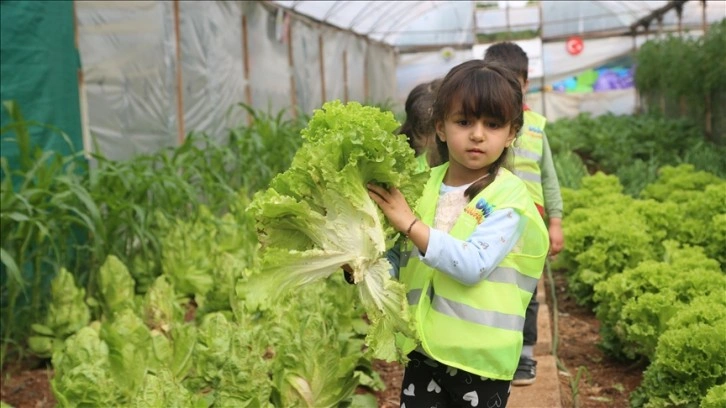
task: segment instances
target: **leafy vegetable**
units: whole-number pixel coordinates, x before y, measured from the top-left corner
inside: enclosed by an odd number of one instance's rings
[[[726,406],[726,383],[715,386],[709,389],[705,397],[701,402],[701,408],[717,408],[721,407]]]
[[[99,338],[99,325],[95,324],[81,329],[66,340],[64,349],[53,354],[52,362],[55,374],[51,382],[52,390],[60,406],[117,406],[122,396],[112,377],[109,359],[109,350],[107,344]]]
[[[179,382],[175,380],[171,372],[167,370],[163,370],[157,373],[147,372],[143,380],[143,385],[133,400],[131,406],[142,408],[173,407],[207,408],[208,404],[203,399],[200,395],[191,393]]]
[[[353,307],[344,307],[357,297],[353,287],[335,278],[302,287],[297,291],[294,303],[279,301],[269,317],[270,335],[275,355],[273,363],[273,389],[272,400],[275,406],[294,407],[346,407],[362,377],[367,377],[373,372],[369,362],[362,357],[363,336],[356,332],[351,320],[360,320],[360,311]],[[332,291],[338,293],[335,299],[326,294]],[[374,379],[368,377],[371,386],[376,387]]]
[[[265,337],[261,327],[250,324],[238,324],[228,321],[222,313],[216,312],[204,316],[201,322],[193,355],[194,360],[190,377],[186,383],[189,389],[195,392],[211,392],[207,396],[214,406],[245,407],[266,407],[271,391],[271,382],[268,375],[268,364],[264,359],[264,345]]]
[[[631,395],[632,407],[696,406],[710,388],[726,383],[726,342],[722,341],[726,328],[726,322],[723,318],[712,324],[708,324],[697,322],[685,327],[680,327],[668,330],[662,334],[658,342],[654,360],[644,373],[643,381],[640,388]]]
[[[135,282],[131,276],[126,266],[114,255],[109,255],[99,270],[98,283],[102,300],[101,304],[103,311],[106,316],[111,317],[116,313],[126,309],[135,307],[134,299],[135,289]]]
[[[44,324],[35,324],[31,326],[37,335],[29,337],[28,342],[30,349],[36,354],[42,357],[50,357],[54,351],[62,348],[63,342],[67,337],[73,334],[89,323],[90,319],[90,312],[88,307],[85,303],[85,289],[76,287],[73,275],[63,267],[51,283],[51,300]]]
[[[390,265],[383,254],[399,236],[367,194],[366,184],[371,182],[399,188],[413,208],[420,195],[428,174],[419,172],[414,154],[403,137],[392,134],[398,125],[390,112],[381,112],[378,108],[366,107],[354,102],[344,105],[336,101],[325,104],[322,109],[316,111],[307,128],[302,131],[305,141],[296,154],[290,169],[274,178],[269,189],[256,194],[249,208],[256,216],[262,249],[262,275],[268,288],[282,291],[323,279],[338,271],[346,264],[352,268],[354,282],[358,285],[360,297],[372,325],[367,341],[376,356],[389,361],[400,358],[394,346],[394,332],[399,331],[411,337],[414,332],[408,316],[404,286],[389,277]]]
[[[706,257],[700,247],[680,247],[677,242],[668,241],[664,244],[666,248],[663,260],[659,262],[652,260],[641,262],[638,266],[614,275],[595,285],[593,298],[597,305],[595,309],[597,316],[601,323],[602,347],[611,354],[635,359],[638,355],[652,357],[659,337],[666,328],[669,320],[694,298],[714,292],[722,293],[726,288],[726,278],[720,271],[718,262]]]

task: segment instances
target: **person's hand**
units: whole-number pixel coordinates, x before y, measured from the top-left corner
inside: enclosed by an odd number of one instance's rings
[[[550,246],[549,255],[553,260],[557,254],[561,252],[564,247],[564,237],[561,225],[561,219],[557,218],[553,218],[549,220],[549,232]]]
[[[386,217],[395,229],[404,234],[416,217],[410,208],[403,195],[397,188],[393,187],[389,190],[371,183],[367,185],[369,197],[377,203]]]

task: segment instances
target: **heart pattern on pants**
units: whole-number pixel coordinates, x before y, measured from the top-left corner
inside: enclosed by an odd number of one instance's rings
[[[487,408],[501,408],[502,406],[502,401],[499,395],[500,394],[497,394],[491,398],[487,401]]]
[[[409,384],[409,386],[405,389],[403,390],[403,394],[409,396],[415,396],[415,388],[414,384]]]
[[[472,391],[467,393],[463,395],[463,400],[470,402],[471,406],[473,407],[477,407],[479,403],[478,393],[476,391]]]
[[[441,387],[433,380],[431,380],[427,387],[427,391],[430,392],[440,393],[441,391]]]

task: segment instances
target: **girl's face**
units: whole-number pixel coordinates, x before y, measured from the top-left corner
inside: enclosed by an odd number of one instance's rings
[[[461,185],[469,183],[487,174],[491,165],[501,156],[505,148],[511,145],[515,137],[515,130],[509,123],[503,124],[496,119],[485,117],[477,118],[464,116],[460,104],[454,104],[453,108],[442,122],[436,124],[437,135],[442,141],[446,142],[449,154],[449,173],[447,177],[447,184],[454,185]]]

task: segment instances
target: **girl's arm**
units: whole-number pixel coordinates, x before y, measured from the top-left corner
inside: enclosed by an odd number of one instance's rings
[[[440,271],[466,285],[473,285],[485,279],[501,262],[504,258],[514,247],[521,235],[526,221],[514,210],[509,208],[493,211],[477,228],[471,236],[466,240],[457,239],[442,231],[431,228],[430,233],[427,252],[420,255],[420,259],[427,265]]]
[[[507,208],[495,211],[480,224],[472,235],[465,241],[454,238],[446,233],[429,227],[416,218],[400,191],[394,187],[388,190],[376,185],[368,184],[369,195],[379,206],[393,226],[399,231],[404,233],[418,249],[423,262],[465,284],[472,285],[486,278],[492,271],[512,249],[520,237],[526,222],[515,210]]]

